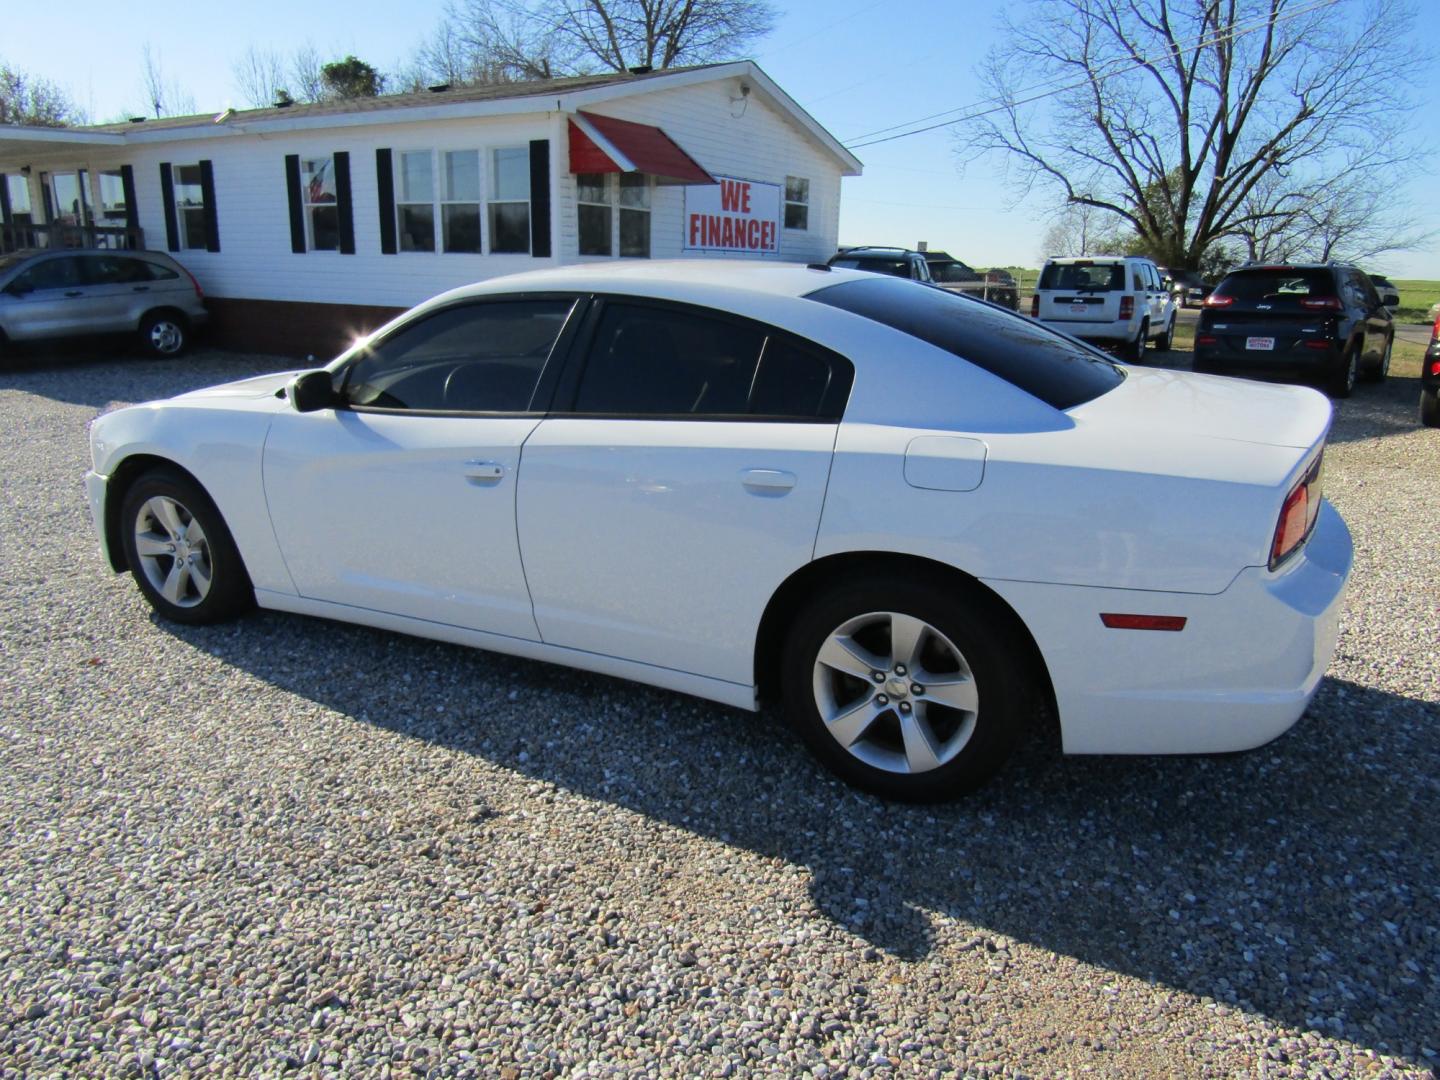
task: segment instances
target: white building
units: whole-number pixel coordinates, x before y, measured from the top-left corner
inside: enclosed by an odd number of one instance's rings
[[[197,277],[211,305],[217,341],[227,346],[290,353],[328,353],[427,296],[467,282],[543,266],[628,257],[748,257],[821,262],[836,251],[841,176],[859,174],[862,165],[751,61],[743,61],[681,69],[455,89],[361,100],[63,129],[0,126],[0,250],[37,246],[138,246],[171,251]]]

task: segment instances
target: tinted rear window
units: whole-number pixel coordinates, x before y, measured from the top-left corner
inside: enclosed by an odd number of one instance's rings
[[[1312,297],[1328,297],[1336,295],[1336,288],[1329,271],[1322,269],[1260,269],[1235,272],[1227,276],[1214,290],[1215,295],[1232,297],[1237,302],[1268,302],[1281,305],[1297,305],[1300,300]]]
[[[833,285],[807,295],[809,299],[860,315],[925,341],[981,367],[1056,408],[1067,409],[1096,398],[1122,382],[1124,370],[1102,354],[1030,320],[997,307],[927,285],[879,278]]]
[[[1123,291],[1125,287],[1124,267],[1122,263],[1095,264],[1091,263],[1072,263],[1068,264],[1048,264],[1043,270],[1037,288],[1044,290],[1067,290],[1091,292]]]
[[[975,282],[980,280],[980,275],[964,264],[957,261],[948,263],[938,262],[930,262],[929,267],[933,278],[938,282],[953,283],[960,283]]]
[[[910,277],[909,261],[871,258],[840,258],[831,260],[829,265],[840,268],[860,270],[906,278]]]

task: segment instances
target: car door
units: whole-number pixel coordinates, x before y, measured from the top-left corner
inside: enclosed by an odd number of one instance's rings
[[[277,540],[297,591],[303,597],[530,640],[538,638],[517,544],[514,512],[519,449],[540,421],[542,382],[553,350],[576,304],[575,297],[535,296],[455,304],[404,324],[346,361],[334,373],[340,406],[306,413],[287,410],[276,416],[264,449],[264,486]]]
[[[1349,270],[1348,275],[1355,302],[1364,318],[1365,337],[1362,355],[1366,365],[1377,366],[1382,362],[1384,349],[1391,329],[1391,318],[1372,282],[1364,273],[1358,270]]]
[[[812,558],[838,425],[854,372],[842,357],[768,327],[703,308],[609,298],[596,307],[552,412],[527,441],[522,454],[517,515],[524,565],[543,641],[746,685],[752,684],[754,636],[766,605],[781,581]]]
[[[81,257],[62,254],[41,259],[17,275],[5,288],[2,324],[7,335],[17,341],[94,332],[96,328],[89,304],[89,291],[84,279]]]
[[[139,312],[150,305],[145,302],[154,286],[148,264],[141,260],[121,255],[92,255],[81,257],[87,292],[86,305],[95,331],[118,332],[137,329],[139,321]]]

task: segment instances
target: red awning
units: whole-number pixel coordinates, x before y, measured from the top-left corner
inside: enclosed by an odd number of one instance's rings
[[[640,173],[655,177],[659,183],[682,184],[715,184],[714,178],[700,166],[663,131],[657,127],[588,113],[581,111],[568,123],[570,167],[572,173]]]

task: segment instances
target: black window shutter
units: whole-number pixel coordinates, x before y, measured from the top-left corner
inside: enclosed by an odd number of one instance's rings
[[[288,197],[292,252],[301,253],[306,252],[306,235],[304,217],[304,209],[301,198],[299,160],[298,155],[287,155],[285,159],[285,168]]]
[[[530,204],[531,252],[533,257],[549,257],[551,253],[551,216],[549,140],[540,139],[530,141]]]
[[[165,218],[167,249],[172,252],[180,250],[177,214],[174,198],[172,168],[170,163],[162,162],[159,166],[160,178]]]
[[[201,159],[199,165],[207,240],[207,251],[216,252],[221,251],[218,230],[218,215],[215,194],[213,168],[211,160]]]
[[[53,223],[55,219],[52,195],[48,174],[42,173],[41,180],[42,201],[46,223]]]
[[[139,230],[138,208],[135,189],[134,172],[132,165],[127,164],[120,167],[123,193],[126,207],[126,229],[134,231]]]
[[[394,182],[392,158],[392,151],[387,148],[376,149],[376,170],[381,250],[383,254],[397,254],[397,232],[394,196]]]
[[[334,153],[333,158],[339,232],[340,253],[345,254],[355,254],[355,249],[353,203],[350,179],[350,156],[348,152],[339,151]]]
[[[0,173],[0,223],[7,224],[11,223],[12,210],[9,195],[7,174]]]

